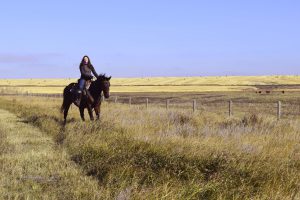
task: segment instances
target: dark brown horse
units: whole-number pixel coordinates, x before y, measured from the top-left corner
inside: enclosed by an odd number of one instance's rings
[[[95,81],[93,81],[88,89],[91,95],[95,102],[91,102],[88,97],[84,96],[82,96],[81,102],[79,107],[80,115],[82,120],[85,121],[84,114],[84,109],[87,108],[91,120],[94,120],[93,113],[93,108],[96,114],[96,119],[100,119],[100,115],[101,97],[102,91],[105,98],[109,98],[110,93],[109,95],[110,81],[111,77],[107,77],[104,75],[99,75]],[[64,124],[66,124],[66,121],[69,109],[71,104],[76,100],[76,95],[70,90],[76,90],[77,84],[78,83],[72,83],[65,87],[63,94],[63,103],[61,107],[61,112],[64,113]]]

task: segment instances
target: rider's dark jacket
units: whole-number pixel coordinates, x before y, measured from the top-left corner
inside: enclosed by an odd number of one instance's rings
[[[91,73],[93,73],[95,77],[98,77],[98,75],[95,70],[93,66],[94,65],[82,64],[81,64],[79,68],[80,68],[81,75],[80,79],[90,80],[93,77]]]

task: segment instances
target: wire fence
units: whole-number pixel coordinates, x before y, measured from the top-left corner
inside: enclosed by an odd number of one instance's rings
[[[116,96],[110,96],[110,98],[105,100],[103,96],[101,100],[110,103],[115,103],[126,104],[130,106],[137,105],[141,108],[147,109],[151,107],[156,107],[168,110],[173,109],[182,109],[189,110],[192,112],[202,111],[213,112],[222,115],[226,115],[230,117],[237,115],[248,113],[252,113],[254,114],[261,113],[276,116],[278,120],[282,118],[300,116],[300,102],[280,102],[282,101],[271,102],[253,101],[249,102],[245,101],[231,100],[205,101],[199,98],[197,99],[193,99],[185,100],[177,98],[148,97],[122,96]],[[12,96],[35,97],[53,98],[62,99],[64,95],[60,93],[55,94],[31,93],[12,93],[6,92],[4,93],[0,91],[0,96]]]

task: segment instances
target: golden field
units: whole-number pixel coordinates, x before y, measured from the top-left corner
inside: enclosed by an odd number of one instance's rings
[[[210,199],[214,200],[233,199],[300,199],[300,122],[300,94],[298,90],[298,76],[268,76],[264,77],[200,77],[178,78],[120,78],[112,79],[111,91],[119,93],[103,102],[101,108],[101,121],[80,121],[78,108],[71,106],[67,125],[63,127],[63,117],[59,110],[62,102],[61,98],[29,96],[0,96],[0,164],[5,167],[0,168],[0,185],[4,186],[0,191],[0,199],[75,199]],[[14,88],[21,92],[28,91],[43,93],[59,93],[65,85],[76,80],[70,79],[26,79],[22,80],[1,80],[2,90],[10,90]],[[277,101],[282,101],[282,114],[280,120],[277,119]],[[228,116],[228,100],[233,102],[233,115]],[[255,94],[254,90],[271,90],[278,92]],[[192,112],[192,99],[197,100],[196,112]],[[168,110],[165,106],[166,99],[171,100]],[[128,97],[131,97],[132,104],[128,105]],[[149,107],[145,103],[145,98],[149,99]],[[289,92],[281,93],[282,89]],[[118,102],[114,101],[118,95]]]
[[[79,110],[75,107],[71,108],[67,126],[62,126],[63,117],[59,112],[62,100],[57,98],[6,96],[0,98],[0,108],[7,110],[0,112],[0,164],[6,167],[0,168],[0,185],[4,187],[0,191],[0,199],[151,199],[186,199],[221,200],[225,199],[258,200],[279,200],[300,199],[300,134],[299,113],[289,118],[284,118],[278,121],[275,115],[270,115],[260,108],[245,112],[236,106],[233,117],[222,114],[222,106],[214,105],[219,113],[201,108],[195,113],[185,109],[163,109],[151,106],[147,109],[139,106],[129,106],[124,104],[103,102],[101,120],[93,122],[82,122],[79,117]],[[264,95],[265,101],[273,101],[274,96]],[[281,96],[282,100],[292,98],[292,96]],[[216,100],[219,96],[210,96]],[[236,100],[242,97],[236,95]],[[299,109],[296,105],[293,110]]]
[[[137,78],[111,78],[111,92],[207,92],[230,91],[254,91],[261,87],[273,85],[287,85],[284,90],[300,90],[300,87],[294,85],[300,84],[300,76],[296,75],[288,75],[284,76],[218,76],[196,77],[159,77]],[[13,91],[35,93],[61,93],[65,86],[72,82],[76,82],[76,79],[4,79],[0,80],[0,90],[5,91]],[[274,90],[278,90],[281,88],[277,88]]]

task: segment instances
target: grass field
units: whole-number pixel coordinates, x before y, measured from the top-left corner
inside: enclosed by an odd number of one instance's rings
[[[83,199],[96,199],[100,198],[100,191],[96,180],[86,176],[78,169],[74,163],[70,161],[66,152],[56,144],[51,137],[39,131],[39,129],[30,125],[24,119],[19,118],[5,110],[0,110],[0,172],[0,199]]]
[[[300,76],[240,76],[196,77],[164,77],[142,78],[112,78],[111,82],[112,86],[112,92],[202,92],[231,91],[254,91],[258,89],[266,89],[279,90],[284,89],[288,91],[300,91]],[[77,80],[75,79],[2,79],[0,82],[0,90],[11,90],[20,92],[41,93],[62,93],[63,88],[68,84]],[[283,87],[274,87],[274,85],[280,85]]]
[[[80,122],[78,109],[72,108],[67,126],[62,132],[62,116],[58,111],[61,104],[61,99],[52,99],[32,97],[0,97],[0,107],[25,118],[30,123],[53,138],[62,148],[66,150],[72,160],[88,175],[98,180],[99,189],[95,188],[95,192],[101,190],[101,199],[220,199],[300,199],[300,128],[299,117],[285,118],[278,121],[276,116],[270,115],[259,109],[253,112],[241,112],[231,118],[202,108],[196,114],[186,109],[163,109],[155,107],[151,107],[147,110],[140,106],[131,106],[104,102],[102,109],[102,120],[97,122]],[[218,94],[210,94],[210,101],[214,102],[221,98],[228,98],[234,94],[236,99],[246,97],[237,93],[223,93],[223,97]],[[297,100],[298,96],[294,94],[286,94],[280,97],[282,101],[292,101]],[[265,101],[272,102],[277,96],[263,96]],[[249,95],[245,98],[255,98]]]

